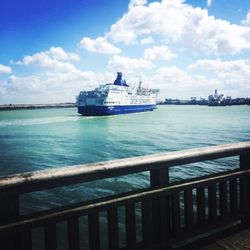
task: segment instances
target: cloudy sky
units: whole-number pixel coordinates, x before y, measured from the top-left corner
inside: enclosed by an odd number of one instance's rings
[[[192,96],[206,97],[217,88],[219,92],[235,97],[250,97],[250,0],[164,0],[160,1],[134,0],[42,0],[38,1],[30,0],[1,0],[0,5],[0,104],[19,103],[39,103],[72,102],[80,90],[88,90],[104,82],[113,82],[117,71],[122,71],[127,81],[134,86],[142,79],[144,86],[161,89],[160,99],[169,98],[188,98]]]

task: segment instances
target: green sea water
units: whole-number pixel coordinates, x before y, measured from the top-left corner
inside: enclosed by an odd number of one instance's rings
[[[75,108],[23,110],[0,112],[0,175],[2,176],[36,170],[40,170],[72,165],[138,156],[200,147],[217,145],[250,140],[250,106],[213,107],[201,106],[158,106],[158,109],[152,112],[102,117],[85,117],[78,115]],[[118,178],[112,178],[99,181],[38,192],[21,196],[21,212],[26,213],[56,207],[61,205],[108,195],[149,186],[149,173],[141,173]],[[171,181],[232,169],[238,164],[238,158],[233,157],[225,160],[210,161],[171,168],[170,173]],[[41,244],[37,242],[37,249],[42,249]],[[85,230],[83,225],[80,230]]]
[[[250,140],[250,106],[213,107],[201,106],[158,106],[158,109],[152,112],[102,117],[85,117],[78,115],[75,108],[23,110],[0,112],[0,175],[5,175],[65,166],[145,155],[213,145]],[[147,186],[148,176],[143,174],[128,176],[115,184],[110,180],[85,185],[83,192],[88,194],[80,197],[99,196],[108,194],[122,190]],[[213,162],[194,164],[187,168],[176,167],[171,176],[172,180],[187,178],[202,174],[222,171],[233,166],[237,163],[232,159],[230,165],[228,162],[219,164]],[[64,199],[65,191],[68,195],[70,188],[66,188],[56,198],[54,202],[59,205]],[[31,208],[47,206],[43,201],[40,205],[36,204]],[[72,200],[77,200],[75,193]]]

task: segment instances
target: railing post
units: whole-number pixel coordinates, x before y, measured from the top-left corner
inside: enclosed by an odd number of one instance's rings
[[[169,197],[163,197],[159,198],[153,199],[152,204],[152,221],[153,231],[152,229],[153,235],[153,242],[166,241],[167,239],[167,234],[168,234],[170,210],[169,206],[170,202],[169,201]],[[162,168],[157,169],[153,170],[150,171],[150,177],[151,187],[154,187],[164,185],[168,185],[169,183],[169,170],[165,165],[165,169],[162,165]]]
[[[246,176],[241,179],[241,188],[240,186],[241,191],[240,195],[241,203],[241,209],[244,214],[246,217],[243,221],[242,219],[242,223],[249,226],[250,224],[250,201],[249,197],[250,189],[250,176]],[[240,169],[243,170],[250,170],[250,151],[247,151],[249,152],[240,155]]]
[[[8,196],[4,196],[0,197],[0,224],[5,224],[10,223],[14,221],[18,218],[19,214],[19,196],[17,195],[10,195]],[[21,242],[18,233],[14,232],[15,233],[4,233],[4,235],[0,235],[0,248],[6,250],[17,250],[21,249]]]

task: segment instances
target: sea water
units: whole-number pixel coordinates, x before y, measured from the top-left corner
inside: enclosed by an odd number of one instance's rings
[[[207,146],[211,146],[223,144],[250,140],[250,106],[209,107],[205,106],[158,106],[157,110],[150,112],[122,115],[98,117],[85,117],[77,114],[77,108],[21,110],[0,112],[0,176],[6,175],[73,165],[139,156]],[[190,169],[180,167],[178,172],[174,171],[174,179],[183,178],[208,172],[224,171],[227,166],[221,165],[206,164],[205,170],[201,163]],[[131,178],[126,180],[128,186],[145,186],[144,180]],[[104,191],[101,185],[92,192],[109,192],[109,187]]]
[[[56,109],[43,109],[8,111],[0,112],[0,175],[3,176],[30,171],[48,169],[87,163],[167,152],[192,148],[218,145],[228,143],[246,141],[250,140],[250,106],[209,107],[205,106],[158,106],[158,109],[152,112],[102,117],[84,117],[77,114],[76,108]],[[61,205],[109,195],[138,188],[148,187],[149,183],[148,173],[141,173],[118,178],[109,179],[28,194],[21,197],[21,212],[26,213],[56,207]],[[232,169],[238,164],[238,158],[233,157],[225,160],[210,161],[171,168],[170,173],[171,181]]]

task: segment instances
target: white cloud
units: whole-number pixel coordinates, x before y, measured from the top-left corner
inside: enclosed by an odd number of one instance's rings
[[[228,95],[234,97],[245,97],[249,96],[250,90],[250,62],[242,60],[230,61],[223,61],[219,60],[201,60],[197,62],[197,65],[189,66],[187,71],[176,66],[164,67],[159,68],[153,75],[148,75],[143,77],[143,82],[151,83],[156,87],[160,89],[159,99],[172,98],[188,99],[192,96],[208,98],[207,97],[217,89],[226,96]],[[207,69],[206,73],[203,69]],[[195,72],[191,72],[192,69]]]
[[[51,47],[49,51],[44,51],[31,55],[24,56],[23,60],[22,61],[18,61],[17,64],[21,65],[32,66],[39,66],[37,67],[45,68],[52,71],[61,72],[71,72],[76,71],[74,65],[68,62],[64,62],[67,60],[70,61],[74,60],[72,61],[80,60],[80,58],[77,54],[73,53],[69,53],[65,52],[62,48],[58,47],[57,48],[53,47]]]
[[[228,55],[238,53],[250,48],[250,11],[240,25],[233,24],[227,21],[219,19],[209,15],[207,9],[192,6],[184,0],[165,0],[159,1],[131,0],[127,12],[115,23],[111,26],[109,32],[102,37],[94,39],[85,37],[80,41],[79,45],[89,51],[102,54],[111,55],[110,57],[105,56],[107,68],[111,72],[97,73],[93,71],[79,70],[73,62],[81,60],[78,54],[65,51],[62,47],[52,47],[47,50],[23,57],[17,64],[27,66],[26,71],[31,67],[39,67],[39,73],[35,75],[20,76],[16,75],[10,76],[7,82],[0,79],[0,101],[7,100],[19,102],[58,102],[73,101],[80,90],[91,90],[100,83],[113,82],[115,77],[114,72],[123,71],[126,78],[137,82],[136,76],[143,75],[143,83],[153,85],[152,87],[160,88],[160,97],[165,98],[170,97],[187,98],[191,96],[200,96],[207,97],[216,88],[222,93],[236,97],[250,95],[250,61],[239,59],[242,54],[234,56],[234,60],[223,61],[222,59],[208,60],[203,59],[207,54],[219,56],[224,54]],[[169,47],[179,52],[176,62],[183,67],[164,67],[167,63],[159,60],[167,60],[177,57],[177,55],[170,51]],[[0,64],[0,73],[11,73],[11,67]],[[117,55],[122,52],[117,43],[126,44],[124,51],[129,54]],[[193,58],[200,59],[185,68],[185,63],[192,62]],[[204,2],[209,6],[214,1],[208,0]],[[140,54],[142,58],[135,58],[135,49],[136,55]],[[154,44],[149,47],[144,48],[146,44]],[[133,58],[127,57],[134,54]],[[97,65],[102,66],[105,70],[105,65]],[[183,61],[182,55],[186,57]]]
[[[231,95],[235,97],[236,96],[240,97],[249,95],[250,91],[250,61],[241,59],[237,60],[224,61],[220,59],[215,60],[200,60],[188,66],[188,69],[193,70],[197,70],[202,73],[210,75],[212,79],[216,79],[218,86],[226,92],[226,95]],[[215,88],[219,88],[216,85]]]
[[[218,82],[216,79],[210,80],[205,77],[198,75],[193,76],[184,70],[179,68],[175,66],[169,67],[163,67],[158,69],[155,75],[152,76],[150,80],[151,82],[155,83],[160,90],[160,99],[171,98],[189,99],[192,96],[203,97],[207,97],[216,86],[218,86]]]
[[[8,74],[12,72],[12,71],[11,67],[3,65],[4,64],[0,64],[0,74]]]
[[[200,70],[201,69],[207,71],[211,71],[215,73],[218,77],[226,79],[233,79],[238,80],[239,84],[242,81],[248,82],[249,86],[250,84],[250,62],[246,60],[241,59],[239,60],[223,61],[220,59],[215,60],[211,60],[203,59],[204,60],[199,60],[194,63],[189,65],[187,69],[196,69]]]
[[[75,54],[77,53],[66,52],[60,47],[51,47],[49,50],[40,52],[35,54],[31,56],[28,55],[24,57],[22,61],[18,61],[17,64],[21,64],[28,65],[33,64],[44,65],[42,66],[48,65],[54,61],[79,61],[80,59],[79,55]]]
[[[18,65],[29,67],[38,67],[41,69],[40,73],[32,75],[21,76],[15,75],[10,76],[7,81],[0,81],[0,103],[42,103],[65,102],[75,102],[75,96],[78,95],[80,90],[91,90],[101,83],[106,82],[113,81],[114,75],[108,72],[100,73],[96,73],[92,71],[82,71],[77,68],[66,60],[76,60],[80,59],[78,55],[66,52],[61,48],[52,47],[50,50],[44,51],[30,55],[25,56],[22,60],[17,62]]]
[[[164,45],[162,46],[155,46],[151,48],[145,50],[144,53],[144,59],[149,60],[154,60],[159,59],[168,60],[172,59],[176,57],[176,54],[172,53],[169,49],[168,46],[164,46]]]
[[[80,59],[79,55],[78,55],[75,53],[66,52],[60,47],[51,47],[49,51],[46,51],[47,54],[54,59],[64,61],[79,61]]]
[[[140,58],[139,59],[135,58],[123,57],[115,55],[109,60],[108,65],[109,69],[110,69],[113,71],[122,71],[126,73],[137,72],[139,71],[137,70],[152,69],[154,66],[154,64],[150,61]]]
[[[131,0],[129,4],[129,9],[134,8],[134,7],[143,5],[147,4],[147,0]]]
[[[213,0],[207,0],[207,5],[209,8],[212,4]]]
[[[243,25],[250,25],[250,10],[249,10],[244,21],[243,19],[241,22]]]
[[[111,73],[97,74],[91,71],[82,71],[78,69],[72,64],[65,60],[80,60],[79,56],[73,53],[67,53],[61,48],[52,47],[50,50],[44,51],[30,55],[25,56],[21,61],[17,62],[18,65],[22,65],[27,67],[31,67],[35,66],[40,68],[41,72],[35,75],[19,76],[14,75],[10,76],[8,80],[0,83],[0,98],[1,102],[14,103],[37,103],[75,101],[75,96],[83,89],[92,89],[99,83],[111,79]]]
[[[53,59],[47,55],[43,52],[41,52],[30,56],[26,56],[24,57],[22,62],[18,62],[18,64],[29,65],[38,66],[44,68],[45,68],[56,71],[62,71],[62,72],[66,70],[67,71],[73,70],[74,66],[71,64],[67,62],[61,62],[57,60]]]
[[[47,72],[36,75],[23,76],[23,77],[11,75],[8,80],[4,82],[0,82],[0,103],[45,103],[68,102],[75,102],[75,96],[79,94],[79,91],[84,90],[89,90],[94,88],[100,83],[105,82],[109,82],[114,79],[114,75],[108,72],[101,74],[96,73],[91,71],[84,72],[79,70],[76,72],[64,72]]]
[[[153,2],[147,5],[137,5],[136,8],[130,8],[128,12],[121,17],[116,23],[111,26],[110,31],[107,35],[107,37],[115,42],[121,42],[127,44],[135,43],[142,36],[157,35],[168,43],[172,41],[180,45],[195,51],[202,51],[209,54],[234,54],[250,48],[250,27],[246,27],[234,24],[208,15],[208,11],[199,7],[194,7],[186,3],[182,0],[163,0],[160,2]]]
[[[145,44],[149,44],[154,43],[154,39],[150,36],[148,37],[141,39],[140,43],[144,45]]]
[[[83,49],[84,48],[89,51],[96,53],[109,54],[116,54],[121,53],[121,50],[110,43],[104,38],[103,37],[99,37],[93,40],[91,38],[85,37],[80,41],[80,45]]]

